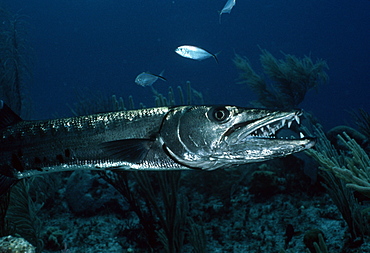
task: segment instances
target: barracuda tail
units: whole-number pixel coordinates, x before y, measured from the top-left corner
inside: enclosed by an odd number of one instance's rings
[[[22,119],[14,112],[1,100],[0,101],[0,129],[3,129],[10,126],[22,121]],[[12,169],[8,167],[1,167],[0,170],[0,196],[6,193],[6,192],[19,180],[14,177]],[[7,147],[0,147],[0,152],[5,151],[3,150]]]

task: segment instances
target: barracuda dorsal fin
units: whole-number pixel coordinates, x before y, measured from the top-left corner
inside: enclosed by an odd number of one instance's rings
[[[10,107],[5,104],[3,100],[0,100],[0,129],[13,125],[21,121],[23,120],[13,111],[12,111]]]
[[[144,160],[153,144],[155,140],[149,139],[122,139],[124,140],[119,140],[107,142],[103,143],[102,146],[103,150],[107,152],[109,156],[116,159],[123,160],[129,162],[135,163],[139,163]]]

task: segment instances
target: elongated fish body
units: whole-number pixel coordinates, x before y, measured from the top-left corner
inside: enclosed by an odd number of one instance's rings
[[[113,154],[105,151],[103,145],[113,141],[126,140],[150,140],[159,132],[162,121],[169,109],[165,107],[146,109],[131,111],[123,111],[68,118],[40,121],[22,121],[1,131],[2,138],[0,141],[0,168],[3,166],[10,166],[17,171],[16,177],[21,178],[26,177],[36,174],[47,172],[63,170],[72,170],[80,166],[92,169],[119,167],[129,168],[125,162],[120,163],[118,159],[115,159]]]
[[[163,107],[106,113],[77,117],[40,121],[23,121],[3,103],[0,104],[0,194],[4,193],[16,180],[38,174],[79,169],[100,170],[186,170],[193,169],[210,170],[281,157],[312,147],[315,142],[313,138],[301,136],[296,139],[286,139],[274,138],[277,131],[285,125],[289,126],[294,122],[299,122],[300,111],[285,112],[243,108],[232,106],[195,106]]]
[[[221,11],[219,15],[219,22],[221,25],[221,17],[223,13],[231,13],[232,8],[235,6],[236,2],[236,0],[228,0]]]
[[[213,57],[218,64],[218,61],[217,56],[204,49],[194,46],[188,45],[184,45],[176,48],[175,51],[176,53],[185,58],[187,58],[200,61],[204,60],[208,58]]]
[[[150,86],[154,83],[159,79],[166,81],[166,79],[162,76],[164,72],[163,70],[159,75],[152,74],[147,72],[143,72],[136,77],[135,82],[137,84],[144,87],[146,86]]]

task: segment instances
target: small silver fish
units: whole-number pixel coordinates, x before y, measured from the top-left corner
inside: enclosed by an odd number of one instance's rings
[[[184,45],[176,48],[175,51],[178,54],[183,57],[200,61],[208,58],[213,57],[218,64],[218,60],[216,55],[206,50],[195,46],[188,45]]]
[[[164,72],[163,70],[159,75],[152,74],[147,72],[143,72],[136,77],[135,82],[137,84],[144,87],[146,86],[150,86],[159,79],[163,80],[164,81],[168,81],[162,76]]]
[[[230,13],[236,2],[236,0],[228,0],[225,5],[221,11],[219,15],[219,22],[221,25],[221,15],[224,13]]]

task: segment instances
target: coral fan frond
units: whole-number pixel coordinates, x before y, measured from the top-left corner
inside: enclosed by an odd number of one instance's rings
[[[233,61],[237,68],[241,70],[238,83],[247,84],[258,96],[258,103],[266,107],[270,107],[282,109],[290,109],[298,106],[304,99],[306,93],[311,89],[317,87],[319,84],[328,82],[328,76],[325,70],[328,69],[326,62],[320,59],[314,63],[310,57],[306,56],[301,59],[289,54],[284,54],[285,59],[277,59],[267,50],[261,49],[260,61],[262,65],[264,72],[272,82],[268,85],[264,79],[253,70],[247,58],[236,55]]]

